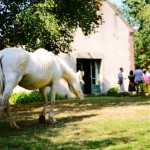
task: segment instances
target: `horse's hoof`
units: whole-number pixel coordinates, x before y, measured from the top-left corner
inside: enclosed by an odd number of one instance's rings
[[[53,125],[57,124],[57,120],[50,118],[49,119],[49,120],[52,124]]]
[[[56,119],[55,121],[52,122],[53,125],[56,125],[57,123]]]
[[[5,115],[4,111],[0,111],[0,118],[6,117],[5,116]]]
[[[18,126],[15,126],[11,127],[11,130],[19,130],[21,128]]]
[[[5,106],[0,106],[0,111],[4,111],[5,110]]]
[[[39,116],[39,123],[42,124],[46,124],[46,121],[45,116]]]

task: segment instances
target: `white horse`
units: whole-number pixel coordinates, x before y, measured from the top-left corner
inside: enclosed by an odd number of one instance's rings
[[[15,129],[15,128],[19,128],[15,122],[12,116],[12,114],[10,108],[9,99],[12,93],[14,88],[18,85],[26,89],[32,90],[39,89],[39,90],[42,95],[44,104],[43,105],[43,109],[40,115],[39,120],[40,121],[45,121],[46,108],[47,104],[47,98],[45,90],[47,86],[51,86],[51,95],[50,106],[49,119],[53,124],[57,122],[54,118],[54,113],[55,97],[58,85],[59,80],[62,78],[66,80],[68,84],[70,91],[74,93],[79,99],[83,99],[83,95],[81,89],[81,83],[83,84],[84,82],[81,77],[81,73],[80,71],[76,74],[61,60],[51,52],[49,52],[44,49],[39,49],[37,50],[33,53],[28,52],[20,48],[6,48],[1,51],[0,52],[0,91],[2,96],[0,100],[0,109],[1,111],[5,110],[8,115],[10,122],[10,126]]]

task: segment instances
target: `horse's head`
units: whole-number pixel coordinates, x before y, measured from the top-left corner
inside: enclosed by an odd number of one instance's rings
[[[77,78],[79,79],[80,85],[84,85],[85,84],[83,80],[84,72],[85,71],[80,71],[80,69],[77,73]]]
[[[78,97],[76,98],[83,99],[83,95],[81,87],[82,84],[83,86],[84,82],[82,78],[84,76],[84,72],[79,70],[76,74],[73,80],[72,80],[70,85],[69,86],[70,91],[76,95]]]

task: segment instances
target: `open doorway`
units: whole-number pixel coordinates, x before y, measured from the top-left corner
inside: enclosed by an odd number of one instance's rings
[[[83,78],[83,79],[85,83],[85,85],[83,87],[83,93],[86,94],[100,94],[100,68],[101,60],[99,59],[77,59],[77,71],[80,70],[85,72],[85,74]]]

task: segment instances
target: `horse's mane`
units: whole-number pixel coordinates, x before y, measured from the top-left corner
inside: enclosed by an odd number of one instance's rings
[[[56,57],[57,59],[60,63],[63,69],[63,74],[62,78],[63,78],[68,82],[72,82],[70,81],[74,80],[75,76],[75,73],[71,67],[67,65],[67,64],[64,60],[57,56]]]

